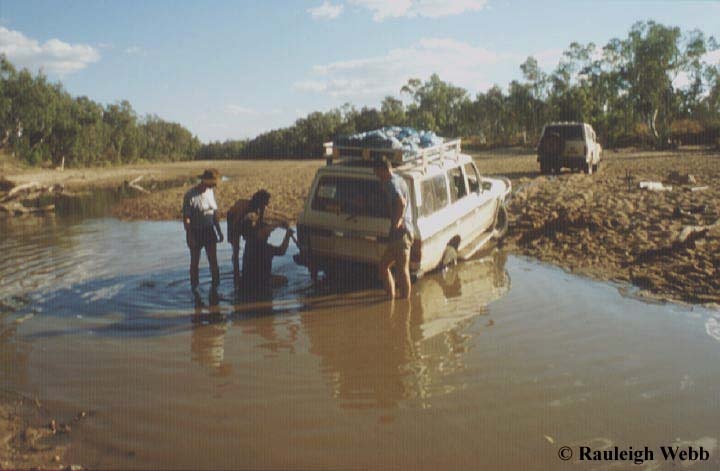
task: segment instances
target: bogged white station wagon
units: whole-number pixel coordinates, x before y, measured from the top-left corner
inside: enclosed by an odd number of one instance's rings
[[[339,268],[348,263],[378,265],[388,239],[389,227],[389,206],[379,181],[372,170],[372,159],[386,157],[393,163],[393,172],[406,180],[415,223],[414,241],[410,257],[410,270],[415,279],[434,269],[448,266],[471,256],[492,239],[501,237],[507,229],[507,214],[504,203],[511,189],[511,182],[504,178],[487,178],[480,175],[472,158],[462,153],[459,139],[420,150],[409,155],[401,150],[342,146],[325,143],[328,164],[317,171],[304,206],[297,220],[299,254],[295,261],[308,267],[315,277],[320,270],[332,278]]]

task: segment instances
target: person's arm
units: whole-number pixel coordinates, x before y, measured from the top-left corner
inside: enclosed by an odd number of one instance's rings
[[[403,222],[403,217],[407,202],[404,196],[400,191],[396,191],[394,195],[392,203],[391,216],[391,220],[394,228],[401,229]]]
[[[187,231],[189,230],[191,221],[190,216],[189,198],[185,195],[183,199],[182,214],[183,222],[185,230]]]
[[[216,231],[218,237],[217,242],[223,242],[224,239],[220,224],[217,209],[214,213],[214,224]]]
[[[187,195],[186,195],[183,201],[183,211],[182,209],[183,217],[183,225],[186,232],[186,238],[187,242],[190,247],[194,247],[196,245],[193,233],[190,229],[191,225],[190,206],[190,200]]]
[[[281,256],[285,254],[288,248],[290,239],[293,234],[293,229],[287,228],[283,241],[279,247],[273,247],[273,256]]]

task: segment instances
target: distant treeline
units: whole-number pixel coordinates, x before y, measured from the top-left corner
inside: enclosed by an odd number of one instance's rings
[[[510,82],[506,92],[497,85],[473,97],[464,89],[443,81],[435,74],[425,81],[412,78],[400,89],[400,97],[387,96],[378,108],[364,107],[359,110],[350,104],[325,112],[313,112],[286,128],[270,131],[248,140],[232,140],[202,144],[185,127],[150,116],[139,118],[127,101],[104,106],[84,97],[72,97],[58,84],[49,83],[44,75],[18,71],[0,54],[0,149],[34,165],[46,162],[56,165],[65,159],[66,165],[86,165],[153,160],[267,158],[318,158],[323,152],[322,144],[338,135],[365,131],[389,125],[405,125],[433,131],[445,137],[464,137],[464,146],[475,148],[535,144],[544,123],[552,121],[584,121],[592,124],[605,147],[636,145],[662,147],[680,142],[720,145],[720,66],[717,60],[708,64],[709,53],[719,50],[716,40],[697,30],[687,32],[650,21],[635,23],[624,39],[615,38],[599,49],[595,44],[571,43],[552,72],[543,72],[535,58],[529,57],[520,67],[524,79]]]
[[[564,52],[556,68],[550,74],[541,70],[536,59],[530,56],[520,67],[524,80],[511,82],[506,91],[497,86],[473,97],[464,89],[443,81],[435,74],[425,81],[411,78],[399,92],[409,102],[406,106],[400,98],[389,96],[382,101],[380,109],[364,107],[359,110],[349,104],[327,112],[316,112],[296,121],[293,126],[264,133],[251,140],[218,142],[202,146],[201,155],[220,158],[310,158],[322,155],[322,143],[339,134],[365,131],[387,125],[406,125],[434,131],[443,136],[465,138],[464,145],[477,148],[516,145],[536,145],[544,123],[552,121],[583,121],[591,123],[605,147],[634,145],[662,147],[679,143],[717,144],[720,133],[720,69],[717,62],[707,63],[707,54],[718,49],[715,39],[697,30],[687,32],[650,21],[635,23],[624,39],[611,39],[602,49],[591,43],[584,45],[573,42]]]
[[[81,166],[128,163],[140,160],[189,160],[194,158],[200,147],[200,141],[180,124],[163,121],[155,115],[139,118],[127,101],[104,106],[85,97],[73,97],[58,83],[49,83],[43,74],[32,75],[28,70],[18,71],[4,56],[0,54],[0,150],[32,165],[55,165]]]

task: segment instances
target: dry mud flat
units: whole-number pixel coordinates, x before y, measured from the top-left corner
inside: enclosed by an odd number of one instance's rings
[[[605,280],[629,281],[652,296],[698,303],[720,303],[720,154],[698,150],[669,153],[606,152],[602,170],[594,176],[566,173],[556,177],[521,177],[514,182],[517,190],[509,204],[510,226],[507,243],[512,250],[564,267],[574,272]],[[639,181],[664,181],[673,188],[669,191],[652,191],[639,189]],[[695,176],[696,184],[682,184],[667,181],[672,171]],[[708,187],[698,191],[690,190],[697,187]],[[520,176],[523,170],[514,169]]]
[[[201,174],[201,168],[210,167],[218,168],[223,178],[215,191],[216,198],[220,211],[220,216],[224,217],[227,210],[240,198],[248,198],[256,191],[263,188],[271,193],[271,207],[275,212],[286,215],[288,219],[294,219],[302,207],[310,184],[318,167],[324,165],[324,161],[260,161],[204,162],[195,166],[193,170]],[[181,220],[181,208],[184,194],[195,183],[189,183],[182,186],[123,200],[118,203],[112,210],[113,215],[121,219],[166,220],[173,219]],[[193,175],[188,168],[189,177]]]

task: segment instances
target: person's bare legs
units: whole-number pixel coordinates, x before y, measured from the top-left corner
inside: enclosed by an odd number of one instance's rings
[[[237,242],[233,240],[232,243],[232,259],[234,280],[234,284],[236,288],[239,286],[240,278],[239,252],[240,250],[240,241],[238,240]]]
[[[398,268],[400,268],[398,275],[398,283],[399,293],[398,297],[404,299],[409,299],[411,292],[411,283],[409,267],[409,257],[403,256],[402,264],[398,263]]]
[[[383,283],[385,291],[391,299],[395,299],[395,284],[394,279],[392,273],[390,269],[394,261],[392,258],[387,256],[389,252],[386,252],[386,255],[384,255],[379,264],[379,275]]]

